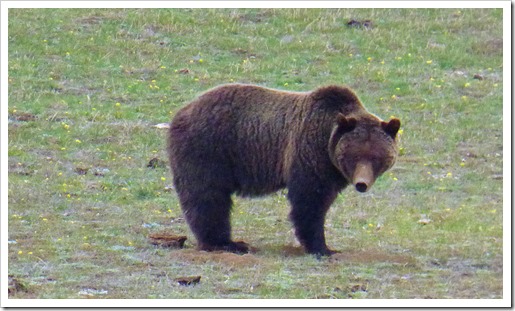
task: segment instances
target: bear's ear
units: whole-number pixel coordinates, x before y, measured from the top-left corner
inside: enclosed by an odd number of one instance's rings
[[[338,132],[342,134],[348,132],[352,131],[356,126],[357,122],[355,118],[351,117],[347,118],[341,113],[337,115],[336,120],[338,127]]]
[[[396,118],[392,118],[389,122],[382,121],[381,124],[382,127],[385,132],[394,139],[395,139],[396,136],[400,128],[400,120]]]

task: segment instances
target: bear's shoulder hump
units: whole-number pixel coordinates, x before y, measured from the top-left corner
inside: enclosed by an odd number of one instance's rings
[[[318,101],[322,100],[328,103],[340,105],[345,104],[345,105],[352,104],[359,104],[360,102],[356,94],[349,88],[345,86],[331,85],[329,86],[321,87],[313,91],[311,95],[313,99]]]

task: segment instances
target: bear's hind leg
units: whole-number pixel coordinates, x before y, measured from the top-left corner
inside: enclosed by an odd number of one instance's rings
[[[243,242],[235,242],[231,240],[231,234],[230,215],[232,203],[231,197],[231,193],[223,190],[205,189],[193,192],[189,188],[186,192],[179,191],[180,202],[186,219],[198,242],[198,249],[208,251],[214,251],[219,250],[238,253],[247,253],[249,249],[248,245]],[[187,195],[181,195],[181,193],[187,193]]]

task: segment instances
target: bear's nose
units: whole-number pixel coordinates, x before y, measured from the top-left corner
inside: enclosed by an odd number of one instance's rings
[[[360,182],[356,183],[355,187],[358,192],[362,192],[363,193],[367,191],[368,187],[368,185],[364,182]]]

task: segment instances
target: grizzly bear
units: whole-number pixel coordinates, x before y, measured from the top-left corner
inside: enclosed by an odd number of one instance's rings
[[[230,213],[232,204],[231,195],[258,196],[274,192],[282,188],[288,188],[287,197],[291,205],[290,218],[293,224],[296,236],[307,253],[323,256],[336,253],[327,247],[324,232],[324,226],[326,213],[339,192],[351,183],[359,193],[368,191],[376,179],[394,164],[398,152],[396,137],[401,122],[393,117],[388,123],[368,112],[353,91],[346,87],[338,86],[321,87],[311,92],[287,92],[253,85],[229,84],[211,89],[177,112],[171,123],[168,138],[168,150],[174,184],[186,220],[197,240],[199,249],[208,251],[219,250],[243,253],[250,249],[246,242],[234,242],[231,237]]]

